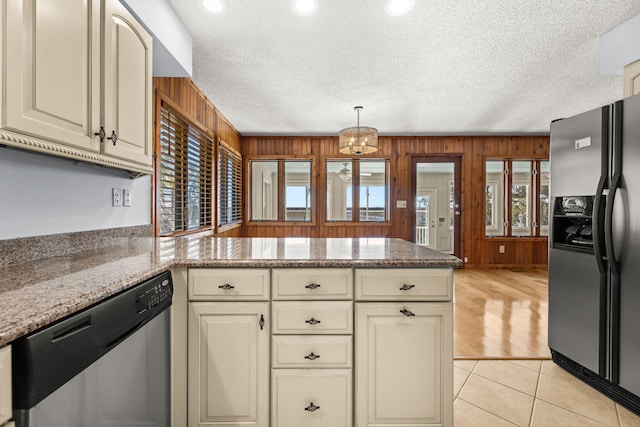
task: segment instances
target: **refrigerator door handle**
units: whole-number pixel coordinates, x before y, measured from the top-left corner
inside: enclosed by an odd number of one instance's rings
[[[594,247],[594,253],[598,269],[601,274],[607,273],[605,238],[605,218],[606,196],[604,191],[608,189],[609,179],[609,154],[608,145],[604,142],[609,140],[609,120],[610,108],[606,106],[602,108],[602,123],[601,134],[602,140],[600,173],[600,177],[597,185],[592,214],[592,227]]]
[[[605,244],[607,256],[612,274],[619,276],[620,272],[620,262],[616,259],[613,238],[613,215],[615,198],[621,183],[622,175],[622,101],[617,101],[614,107],[614,116],[613,121],[614,125],[613,134],[613,152],[611,188],[607,197],[605,212]]]

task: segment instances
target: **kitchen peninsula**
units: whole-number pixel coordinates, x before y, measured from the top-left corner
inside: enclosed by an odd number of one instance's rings
[[[460,259],[396,239],[372,238],[349,239],[184,237],[180,238],[135,239],[120,245],[0,267],[0,346],[94,304],[170,268],[174,277],[173,331],[173,425],[203,425],[211,422],[232,425],[250,421],[259,426],[351,426],[355,417],[358,427],[372,424],[401,425],[409,422],[419,425],[452,425],[453,322],[452,317],[453,269],[461,264]],[[227,387],[224,394],[247,402],[222,402],[215,397],[218,387]],[[218,357],[210,351],[224,351],[244,357]],[[215,365],[224,361],[233,360],[234,366]]]

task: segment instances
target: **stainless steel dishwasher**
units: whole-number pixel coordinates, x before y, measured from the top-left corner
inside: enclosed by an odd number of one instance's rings
[[[143,426],[166,427],[170,426],[170,328],[169,309],[172,300],[173,286],[170,273],[166,272],[54,324],[15,341],[12,346],[14,419],[17,427],[54,427]]]

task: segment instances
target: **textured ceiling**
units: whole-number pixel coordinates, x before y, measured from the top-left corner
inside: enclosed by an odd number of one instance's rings
[[[290,0],[227,0],[229,9],[221,15],[211,14],[203,8],[200,0],[168,0],[194,38],[193,80],[243,135],[332,135],[356,122],[355,105],[362,105],[361,124],[376,127],[382,135],[548,133],[550,120],[571,115],[614,101],[622,96],[622,78],[599,75],[599,36],[640,13],[640,0],[418,0],[410,13],[401,17],[391,17],[384,14],[385,0],[321,0],[318,12],[312,16],[300,16],[292,12]]]

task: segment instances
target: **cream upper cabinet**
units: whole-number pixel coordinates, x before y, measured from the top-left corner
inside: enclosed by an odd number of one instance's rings
[[[382,426],[413,426],[418,427],[453,426],[452,418],[453,348],[452,307],[450,303],[356,303],[355,314],[356,319],[355,336],[356,343],[355,368],[356,423],[357,427]]]
[[[138,173],[152,173],[152,38],[118,0],[12,0],[4,2],[0,9],[2,61],[4,85],[0,90],[2,95],[0,143],[21,148],[123,169]]]
[[[96,0],[87,1],[67,0],[12,0],[6,2],[6,15],[3,20],[6,38],[4,58],[5,80],[3,128],[49,139],[71,146],[95,152],[100,151],[100,141],[94,134],[100,126],[100,74],[101,66],[100,43],[100,3]]]
[[[152,38],[118,1],[106,1],[105,6],[104,39],[104,128],[109,140],[105,140],[103,147],[106,154],[145,164],[151,164],[152,150],[151,136],[152,132]]]
[[[270,335],[268,326],[269,302],[194,302],[188,304],[188,427],[205,426],[244,426],[269,427],[269,343]]]

